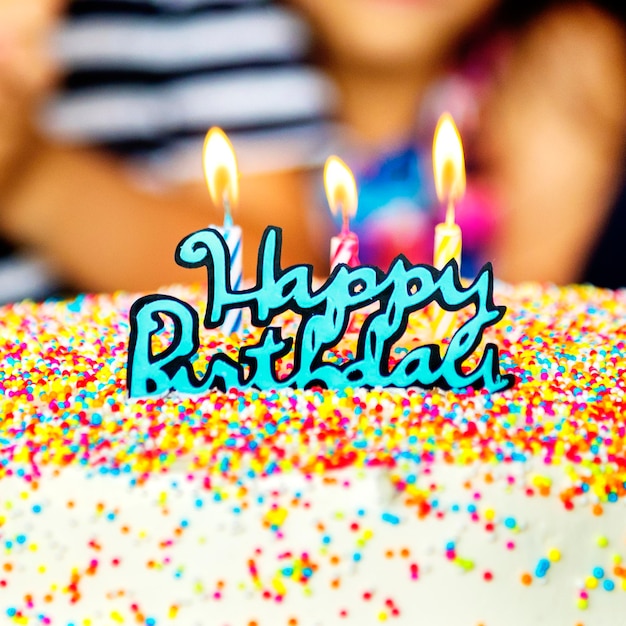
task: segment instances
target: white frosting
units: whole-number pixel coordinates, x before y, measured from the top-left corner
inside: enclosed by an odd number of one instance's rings
[[[180,623],[186,625],[286,624],[295,617],[298,625],[377,624],[391,620],[401,624],[519,626],[530,624],[608,626],[626,609],[626,593],[612,574],[614,554],[624,554],[624,500],[604,506],[603,516],[594,516],[587,505],[568,512],[557,497],[528,496],[525,491],[533,471],[526,464],[511,487],[506,478],[517,473],[506,465],[490,467],[495,480],[489,485],[484,479],[484,469],[437,464],[417,478],[421,489],[436,483],[442,520],[432,513],[421,520],[392,486],[386,469],[346,470],[309,479],[296,472],[247,483],[248,494],[243,500],[236,495],[237,486],[223,486],[231,495],[215,502],[216,489],[208,491],[197,477],[190,481],[184,471],[151,477],[144,486],[129,486],[130,475],[109,476],[70,467],[54,477],[48,469],[34,492],[23,479],[12,477],[2,480],[0,576],[9,582],[0,594],[0,616],[13,607],[34,618],[43,614],[55,625],[135,623],[132,603],[156,624]],[[582,612],[576,605],[583,583],[599,565],[615,583],[615,590],[589,589],[589,608]],[[289,565],[305,551],[317,568],[306,585],[276,573]],[[264,598],[249,572],[249,559],[255,559],[261,588],[276,594],[282,582],[286,590],[283,602]],[[280,527],[282,538],[262,524],[274,503],[287,515]],[[533,575],[538,562],[556,547],[561,553],[542,580]],[[445,557],[447,543],[455,540],[457,556],[475,563],[470,571]],[[76,568],[80,599],[72,605],[67,589]],[[532,584],[524,587],[519,578],[524,571],[533,574]],[[563,469],[551,467],[556,487],[563,478]],[[84,575],[92,559],[99,560],[94,575]],[[34,608],[25,611],[25,594],[33,594]],[[495,532],[484,530],[492,508]],[[418,580],[411,580],[410,563],[419,565]],[[467,506],[475,505],[480,521],[472,521]],[[517,529],[505,528],[504,518],[515,518]],[[179,607],[176,620],[169,619],[171,605]],[[220,580],[225,583],[219,600],[214,598]],[[383,520],[384,514],[398,517],[398,524]],[[12,563],[14,571],[3,571],[1,563]],[[185,522],[189,525],[176,537],[175,529]],[[609,545],[600,548],[598,537],[605,537]],[[489,583],[482,577],[487,570],[494,575]],[[233,512],[245,499],[248,508]],[[339,564],[331,564],[332,555],[340,556]],[[54,600],[44,603],[47,592]],[[291,501],[299,493],[297,507]]]

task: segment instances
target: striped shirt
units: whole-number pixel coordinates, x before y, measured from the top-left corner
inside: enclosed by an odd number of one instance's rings
[[[221,126],[232,138],[243,173],[319,165],[326,156],[332,128],[329,113],[334,94],[323,76],[305,63],[309,42],[309,32],[295,14],[266,0],[72,0],[51,41],[51,49],[59,64],[63,78],[58,89],[43,106],[40,124],[45,135],[62,142],[105,149],[127,160],[141,172],[137,182],[164,184],[202,179],[201,148],[208,127]],[[0,303],[31,297],[39,299],[55,292],[55,285],[40,260],[22,257],[8,244],[0,241]]]
[[[75,0],[69,7],[67,18],[54,37],[53,46],[65,77],[60,89],[43,110],[43,125],[47,132],[59,140],[102,147],[154,169],[163,179],[187,180],[201,176],[201,145],[208,127],[222,126],[234,143],[243,172],[317,165],[326,153],[331,130],[329,118],[334,93],[323,76],[305,63],[309,42],[309,31],[293,13],[266,0]]]

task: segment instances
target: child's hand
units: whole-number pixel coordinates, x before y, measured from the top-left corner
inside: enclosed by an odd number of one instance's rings
[[[64,0],[0,0],[0,188],[10,172],[12,161],[16,158],[28,134],[33,104],[51,82],[54,74],[52,61],[48,52],[48,33]]]

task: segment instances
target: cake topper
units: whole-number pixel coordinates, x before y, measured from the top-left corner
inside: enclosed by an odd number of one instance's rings
[[[231,284],[230,274],[231,254],[221,229],[210,228],[190,234],[177,247],[176,262],[187,268],[206,267],[208,280],[207,303],[203,324],[206,329],[219,328],[232,310],[249,309],[252,325],[264,329],[257,344],[242,346],[236,359],[223,353],[212,354],[205,372],[198,376],[192,365],[200,349],[199,314],[190,304],[168,295],[150,295],[139,298],[131,307],[127,386],[130,397],[159,395],[174,391],[185,394],[197,394],[213,389],[268,389],[321,387],[331,389],[362,387],[485,388],[493,393],[511,387],[515,377],[500,372],[498,347],[487,342],[478,363],[470,369],[466,361],[481,344],[484,330],[502,319],[506,307],[494,305],[492,265],[486,264],[469,286],[461,285],[457,263],[453,258],[441,269],[426,265],[412,265],[402,254],[395,259],[387,272],[372,266],[351,267],[340,263],[320,287],[313,286],[313,269],[308,264],[282,268],[280,261],[282,233],[278,227],[267,227],[260,244],[255,286],[242,290]],[[472,305],[476,312],[456,330],[443,354],[439,345],[426,343],[409,351],[391,368],[390,351],[405,332],[410,314],[434,302],[447,311],[456,311]],[[359,331],[355,358],[341,364],[324,360],[324,353],[342,341],[352,313],[376,303],[378,308],[370,307]],[[282,328],[271,324],[275,316],[290,310],[302,317],[295,337],[283,337]],[[155,352],[153,337],[164,331],[166,318],[170,319],[173,329],[168,347]],[[294,366],[288,375],[279,377],[276,360],[291,353]]]
[[[126,384],[131,397],[159,395],[174,391],[187,394],[203,393],[210,389],[283,388],[411,387],[458,389],[470,386],[498,392],[513,385],[514,376],[500,373],[498,346],[487,343],[478,362],[473,367],[466,361],[481,344],[484,330],[502,319],[506,308],[493,304],[493,268],[487,263],[468,287],[460,284],[461,230],[454,223],[454,202],[462,196],[466,182],[461,139],[450,115],[441,117],[434,141],[435,180],[440,201],[448,203],[446,223],[437,225],[434,266],[412,264],[401,254],[392,262],[387,273],[376,267],[359,265],[357,237],[349,230],[349,218],[356,211],[357,193],[353,175],[339,157],[329,157],[325,169],[325,187],[332,212],[341,211],[343,218],[342,232],[331,240],[331,275],[320,287],[313,286],[313,269],[308,264],[282,268],[280,261],[282,230],[268,226],[260,243],[255,286],[242,289],[241,270],[241,229],[232,224],[231,210],[238,196],[236,159],[230,143],[222,131],[213,127],[208,133],[203,156],[207,182],[214,203],[225,208],[224,227],[213,226],[189,235],[177,247],[176,262],[187,268],[206,267],[208,280],[207,303],[203,326],[230,334],[240,331],[243,309],[249,309],[252,325],[264,329],[257,344],[241,347],[236,358],[221,353],[211,354],[205,372],[197,374],[193,364],[200,350],[199,315],[190,304],[168,295],[148,295],[137,300],[130,309],[130,333]],[[417,346],[392,366],[391,351],[406,332],[410,314],[421,310],[424,317],[433,321],[434,343]],[[356,357],[343,363],[326,361],[323,355],[341,342],[356,311],[366,313],[358,332]],[[281,327],[273,324],[274,318],[288,310],[301,317],[295,337],[283,337]],[[167,347],[157,352],[155,338],[165,333],[167,317],[173,330]],[[287,376],[278,374],[278,359],[290,355],[294,364]],[[454,312],[472,305],[476,312],[459,327]],[[442,355],[441,333],[445,329],[450,340]]]

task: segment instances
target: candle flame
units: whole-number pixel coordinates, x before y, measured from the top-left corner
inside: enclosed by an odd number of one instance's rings
[[[238,175],[238,169],[234,150],[230,141],[224,132],[220,128],[214,127],[207,132],[203,153],[203,162],[205,177],[211,198],[214,204],[219,207],[223,207],[228,212],[237,205],[239,196]]]
[[[461,137],[452,117],[449,113],[444,113],[439,119],[435,132],[433,146],[433,158],[434,176],[437,196],[440,201],[448,205],[448,213],[447,222],[454,221],[453,211],[454,203],[461,199],[465,193],[466,181],[464,155]]]
[[[348,220],[356,214],[358,199],[356,184],[354,177],[349,167],[338,156],[330,156],[326,161],[324,169],[324,185],[329,206],[333,215],[337,215],[338,211],[342,211],[344,226],[343,230],[348,231]]]

